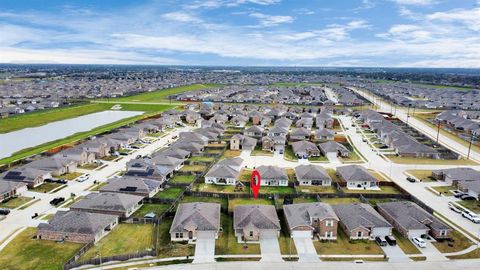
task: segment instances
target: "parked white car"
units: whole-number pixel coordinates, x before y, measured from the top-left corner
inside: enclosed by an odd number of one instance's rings
[[[89,179],[90,175],[89,174],[85,174],[80,176],[76,179],[76,181],[81,182],[83,182]]]
[[[414,244],[421,248],[426,248],[426,242],[422,239],[419,237],[413,237],[412,240]]]
[[[475,223],[480,223],[480,217],[474,213],[470,211],[463,211],[462,214],[462,216],[466,218]]]

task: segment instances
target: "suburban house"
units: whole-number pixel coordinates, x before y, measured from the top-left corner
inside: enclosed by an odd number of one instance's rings
[[[264,151],[268,151],[272,152],[277,151],[284,151],[286,142],[286,136],[265,136],[261,138],[262,142],[262,150]]]
[[[319,128],[323,128],[332,129],[334,126],[334,120],[331,115],[326,112],[321,112],[321,113],[317,115],[315,119],[316,127]]]
[[[122,217],[128,217],[142,206],[143,197],[129,194],[115,193],[106,192],[104,193],[90,193],[80,200],[71,205],[70,208],[71,210],[75,210],[94,213],[98,213],[121,216]]]
[[[274,236],[278,237],[281,229],[279,219],[275,207],[272,205],[239,205],[234,208],[234,227],[235,237],[237,237],[237,242],[242,243],[246,241],[256,242],[259,241],[262,236]]]
[[[52,177],[51,173],[45,170],[38,169],[29,167],[28,163],[27,165],[18,168],[12,169],[0,175],[0,179],[3,180],[13,182],[18,182],[25,183],[29,188],[33,188],[43,184],[45,179],[48,179]]]
[[[293,129],[289,136],[289,139],[293,141],[304,140],[309,140],[311,136],[311,134],[310,130],[302,127],[298,128]]]
[[[124,176],[140,177],[152,179],[162,182],[166,181],[166,180],[172,176],[174,171],[175,167],[171,166],[156,165],[151,162],[153,161],[146,159],[133,159],[129,161],[128,160],[127,164],[127,170]]]
[[[179,135],[179,139],[187,141],[197,143],[203,146],[207,145],[209,141],[209,138],[203,135],[196,132],[181,132]]]
[[[27,190],[27,186],[26,183],[22,182],[16,182],[10,181],[0,180],[0,203],[9,199],[20,195]]]
[[[68,160],[76,162],[79,166],[84,166],[84,165],[92,163],[96,158],[96,157],[95,153],[90,153],[80,147],[76,147],[68,149],[62,151],[58,154],[57,154],[53,157],[59,157]]]
[[[371,205],[363,203],[354,203],[352,204],[338,204],[332,206],[340,221],[340,225],[347,234],[351,240],[364,239],[368,239],[372,240],[378,236],[383,237],[389,235],[391,235],[393,227],[377,212],[374,209]]]
[[[300,186],[301,185],[313,185],[326,186],[330,186],[332,181],[331,177],[328,174],[323,167],[315,165],[299,165],[295,167],[295,172],[296,178]]]
[[[350,150],[349,150],[343,145],[337,142],[333,141],[329,141],[321,143],[318,146],[322,154],[328,158],[330,155],[330,159],[333,155],[333,157],[348,157],[350,154]]]
[[[242,115],[238,115],[234,117],[230,120],[230,122],[235,125],[233,126],[240,127],[244,127],[248,121],[249,119],[249,117]]]
[[[261,177],[261,186],[288,186],[288,181],[289,179],[287,174],[284,169],[279,167],[273,166],[260,166],[255,169],[260,173]]]
[[[32,162],[27,165],[29,168],[33,168],[44,171],[48,171],[53,176],[60,176],[67,173],[71,173],[76,171],[77,167],[77,162],[63,157],[55,156],[54,157],[44,158],[39,159]]]
[[[337,167],[336,173],[340,180],[346,183],[346,187],[349,189],[379,190],[378,184],[379,180],[375,177],[363,167],[359,165],[348,165],[346,166]]]
[[[321,155],[320,151],[316,145],[309,141],[304,140],[300,141],[297,141],[292,143],[292,147],[293,151],[298,158],[301,159],[306,159],[310,157],[317,157]]]
[[[190,141],[186,139],[181,139],[172,144],[170,148],[173,149],[179,149],[184,150],[190,152],[192,156],[199,156],[204,150],[204,146],[206,145]]]
[[[230,142],[230,150],[250,150],[250,151],[254,149],[257,143],[257,139],[240,134],[236,134],[231,137]]]
[[[284,205],[284,213],[288,226],[291,237],[304,237],[313,238],[316,236],[321,240],[336,240],[338,223],[339,219],[330,205],[325,203],[315,202],[317,203],[305,203]]]
[[[259,139],[263,136],[264,132],[264,130],[262,127],[255,125],[252,126],[244,130],[243,133],[246,137],[247,136],[254,138]]]
[[[157,152],[156,155],[161,155],[171,157],[175,157],[173,158],[184,160],[190,157],[191,155],[189,151],[178,149],[167,148],[167,149]]]
[[[311,129],[313,126],[313,118],[302,118],[298,120],[297,120],[295,124],[296,127],[298,128],[302,127],[304,128]]]
[[[451,228],[413,202],[407,201],[396,201],[398,202],[378,203],[377,206],[378,212],[404,236],[408,238],[417,237],[430,234],[432,236],[436,239],[445,239],[449,238],[449,234],[452,230]]]
[[[37,238],[45,240],[60,241],[83,243],[95,243],[110,232],[118,223],[118,216],[114,215],[97,213],[92,213],[77,211],[57,211],[48,223],[40,223],[37,228]]]
[[[171,167],[176,171],[180,170],[183,167],[184,163],[184,159],[177,158],[172,156],[164,155],[161,152],[160,154],[154,155],[151,159],[151,160],[153,164],[162,166]]]
[[[452,169],[447,169],[433,170],[432,173],[432,178],[433,178],[440,181],[444,181],[449,184],[452,185],[456,185],[458,182],[463,181],[480,181],[480,172],[475,170],[471,168],[450,168]]]
[[[141,196],[144,197],[152,197],[160,190],[161,182],[153,180],[146,178],[141,178],[131,177],[125,176],[127,177],[116,178],[110,179],[107,184],[99,189],[100,192],[105,192],[122,193]]]
[[[275,126],[274,127],[268,130],[267,135],[271,137],[279,136],[282,137],[286,137],[289,132],[289,129],[287,127]]]
[[[110,150],[106,142],[102,142],[99,140],[91,140],[80,145],[81,148],[88,153],[92,153],[95,155],[95,159],[99,159],[110,155]]]
[[[319,141],[333,141],[335,136],[335,132],[331,130],[325,128],[321,128],[314,131],[314,140]]]
[[[216,203],[195,202],[193,203],[183,203],[179,205],[170,229],[171,241],[195,241],[197,237],[202,235],[213,236],[216,240],[218,237],[218,233],[220,229],[220,204]]]
[[[458,181],[457,186],[459,190],[468,194],[473,197],[474,197],[478,200],[480,200],[480,181]]]
[[[224,159],[213,166],[205,175],[205,184],[230,185],[235,185],[239,179],[241,169],[241,165],[244,159],[241,158],[237,157],[233,158]]]

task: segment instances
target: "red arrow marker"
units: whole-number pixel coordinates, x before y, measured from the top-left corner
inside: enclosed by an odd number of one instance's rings
[[[256,170],[255,169],[252,173],[251,177],[251,181],[250,185],[255,199],[257,199],[260,188],[261,182],[261,178],[260,173]]]

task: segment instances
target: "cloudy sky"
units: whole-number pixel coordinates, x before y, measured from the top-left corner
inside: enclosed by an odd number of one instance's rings
[[[170,0],[144,1],[108,0],[94,1],[43,0],[1,0],[0,5],[0,63],[152,64],[199,65],[220,65],[349,66],[442,67],[480,67],[480,0],[202,0]]]

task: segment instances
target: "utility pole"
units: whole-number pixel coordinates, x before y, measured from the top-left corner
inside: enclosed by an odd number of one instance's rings
[[[411,104],[409,104],[407,111],[407,118],[406,122],[408,125],[409,116],[410,118],[409,111],[410,113]]]
[[[437,132],[436,141],[438,144],[439,138],[440,126],[440,122],[438,122],[437,127]]]
[[[469,144],[469,146],[467,155],[467,159],[469,159],[470,154],[471,150],[471,148],[475,135],[472,133]]]

